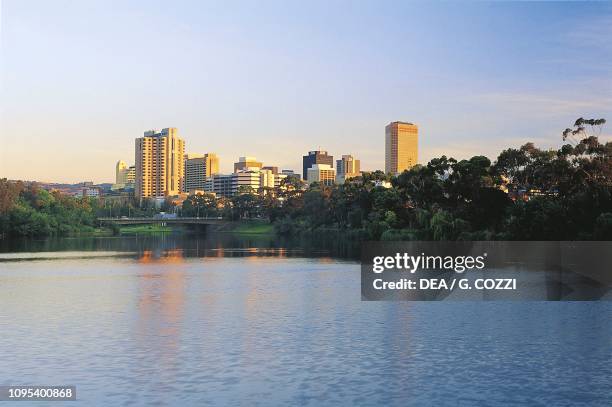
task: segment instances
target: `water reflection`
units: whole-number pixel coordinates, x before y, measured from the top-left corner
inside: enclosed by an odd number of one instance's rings
[[[134,253],[145,261],[155,261],[165,259],[170,262],[177,257],[268,257],[327,257],[330,262],[335,258],[359,259],[359,242],[333,238],[334,237],[290,239],[264,235],[237,235],[225,233],[211,233],[206,235],[172,234],[108,237],[87,237],[36,239],[14,239],[0,241],[0,253],[21,253],[32,252],[39,253],[64,252],[91,252],[102,253],[109,252]],[[6,260],[8,256],[0,256],[0,260]]]
[[[171,381],[175,378],[170,374],[177,369],[179,362],[180,345],[182,331],[185,327],[186,286],[187,282],[185,271],[179,267],[184,261],[182,249],[164,251],[162,255],[153,251],[146,250],[141,253],[137,261],[143,266],[142,271],[136,275],[137,291],[135,295],[138,301],[137,308],[138,315],[135,326],[134,335],[139,349],[155,349],[155,358],[160,365],[164,366],[162,373],[165,380]],[[150,355],[145,355],[139,362],[148,365],[154,361],[150,359]]]
[[[20,247],[32,253],[36,247],[57,254],[50,260],[0,262],[0,385],[20,383],[76,384],[80,400],[75,405],[93,406],[116,405],[444,405],[564,405],[610,405],[609,379],[612,374],[612,302],[563,303],[401,303],[360,301],[360,267],[354,260],[335,258],[333,247],[318,247],[299,253],[297,247],[273,241],[268,248],[256,239],[222,240],[168,236],[160,238],[114,238],[25,243]],[[89,253],[120,252],[124,255],[84,258],[62,257],[60,249]]]

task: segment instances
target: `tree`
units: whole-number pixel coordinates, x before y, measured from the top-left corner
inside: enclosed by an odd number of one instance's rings
[[[217,212],[217,201],[214,195],[209,193],[205,193],[201,194],[196,194],[188,196],[182,204],[181,216],[190,217],[204,217],[215,216]]]
[[[20,195],[24,191],[24,186],[21,181],[15,182],[9,181],[5,178],[0,179],[0,215],[5,214],[14,208]]]
[[[305,188],[305,182],[297,175],[291,174],[281,180],[280,185],[280,190],[288,192],[301,191]]]
[[[231,198],[232,215],[231,216],[232,219],[245,219],[258,217],[260,215],[261,203],[262,200],[260,196],[250,193],[245,192],[241,192]]]

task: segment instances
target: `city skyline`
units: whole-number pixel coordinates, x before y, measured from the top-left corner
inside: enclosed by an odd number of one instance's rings
[[[120,158],[115,165],[115,183],[110,186],[111,191],[130,194],[139,200],[177,197],[206,192],[210,192],[227,197],[232,196],[244,189],[264,194],[273,189],[284,189],[284,181],[290,175],[296,175],[308,183],[318,182],[327,185],[342,184],[349,179],[361,176],[360,161],[350,154],[343,154],[341,159],[336,161],[336,168],[333,168],[333,156],[328,155],[326,151],[310,151],[303,158],[303,175],[297,175],[293,169],[280,169],[274,165],[265,165],[252,156],[240,156],[233,166],[233,173],[222,175],[219,171],[219,157],[214,153],[186,153],[186,140],[180,137],[178,128],[171,127],[159,130],[155,129],[144,131],[143,136],[135,139],[135,164],[130,166]],[[101,187],[82,183],[83,188],[76,192],[83,195],[99,196]],[[413,139],[413,154],[415,159],[418,148],[417,139]]]
[[[0,47],[2,91],[0,130],[0,177],[51,182],[113,182],[112,164],[120,158],[131,164],[133,141],[144,129],[176,126],[189,144],[187,153],[217,152],[221,163],[220,173],[230,173],[235,158],[251,154],[262,162],[300,171],[302,154],[320,146],[334,154],[352,153],[361,160],[362,170],[384,169],[383,125],[395,120],[414,122],[419,126],[419,164],[443,154],[460,159],[482,154],[494,159],[501,149],[532,141],[544,149],[561,145],[560,132],[578,117],[612,117],[612,5],[608,3],[488,3],[442,4],[389,2],[284,4],[243,2],[234,7],[185,1],[173,4],[138,2],[111,6],[105,1],[63,3],[8,0],[0,4]],[[601,139],[611,138],[608,129]]]

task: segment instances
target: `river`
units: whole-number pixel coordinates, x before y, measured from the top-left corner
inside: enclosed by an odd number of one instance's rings
[[[0,385],[76,385],[78,401],[69,405],[303,405],[468,405],[612,406],[612,302],[361,302],[360,297],[360,270],[352,244],[290,242],[267,238],[249,238],[226,235],[208,236],[166,235],[143,237],[71,238],[34,241],[4,241],[0,246]]]

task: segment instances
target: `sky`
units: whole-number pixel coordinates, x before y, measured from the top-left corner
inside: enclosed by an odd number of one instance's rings
[[[364,170],[384,169],[384,126],[392,121],[409,121],[419,125],[419,163],[444,154],[460,159],[483,154],[494,160],[501,150],[531,141],[544,149],[561,146],[561,132],[580,116],[612,119],[612,3],[554,3],[339,1],[64,1],[0,0],[0,177],[51,182],[113,182],[116,160],[134,163],[134,140],[148,130],[175,126],[186,143],[186,153],[218,153],[222,172],[230,172],[238,156],[253,155],[266,164],[301,171],[302,154],[320,147],[336,157],[353,153]],[[612,133],[612,122],[604,130],[604,139]]]

